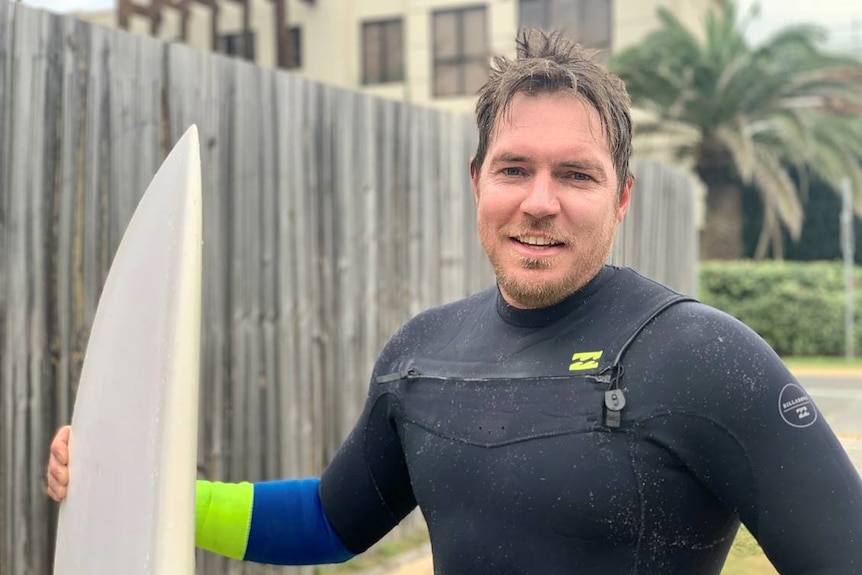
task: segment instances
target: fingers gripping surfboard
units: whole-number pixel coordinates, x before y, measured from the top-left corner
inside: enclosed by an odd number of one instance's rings
[[[201,287],[202,223],[200,154],[197,128],[193,125],[174,147],[145,192],[125,232],[104,285],[92,327],[75,402],[70,443],[70,484],[66,500],[61,504],[55,553],[54,575],[191,575],[194,571],[194,495],[196,471]]]

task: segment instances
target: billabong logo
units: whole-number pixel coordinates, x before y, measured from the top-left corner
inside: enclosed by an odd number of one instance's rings
[[[588,352],[577,352],[572,355],[572,362],[569,367],[569,371],[579,371],[599,368],[598,360],[602,357],[603,351],[592,351]]]
[[[782,418],[788,425],[798,428],[805,428],[815,423],[818,417],[816,407],[809,397],[801,387],[793,383],[789,383],[783,387],[779,397],[779,412]]]

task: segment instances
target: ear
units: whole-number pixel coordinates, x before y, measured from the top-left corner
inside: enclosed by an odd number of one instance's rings
[[[479,179],[479,171],[476,167],[475,156],[470,159],[469,168],[470,172],[472,189],[473,189],[474,200],[477,204],[479,200],[479,187],[478,183]]]
[[[616,217],[617,223],[621,223],[628,209],[631,198],[632,190],[635,180],[633,176],[630,173],[626,178],[625,182],[619,194],[617,212]]]

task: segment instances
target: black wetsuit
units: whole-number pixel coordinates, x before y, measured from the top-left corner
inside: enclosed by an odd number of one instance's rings
[[[541,310],[518,310],[506,305],[495,288],[418,315],[392,338],[377,361],[367,404],[358,424],[323,475],[320,494],[326,516],[348,549],[361,553],[419,504],[430,530],[436,574],[690,575],[719,573],[741,518],[782,574],[849,575],[862,572],[862,483],[830,428],[774,352],[752,331],[726,314],[689,300],[629,270],[607,267],[590,284],[560,304]]]

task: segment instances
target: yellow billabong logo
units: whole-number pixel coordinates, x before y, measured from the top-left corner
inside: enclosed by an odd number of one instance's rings
[[[578,371],[598,368],[598,361],[601,357],[604,351],[592,351],[588,352],[577,352],[573,354],[572,358],[573,364],[572,362],[569,368],[570,371]]]

